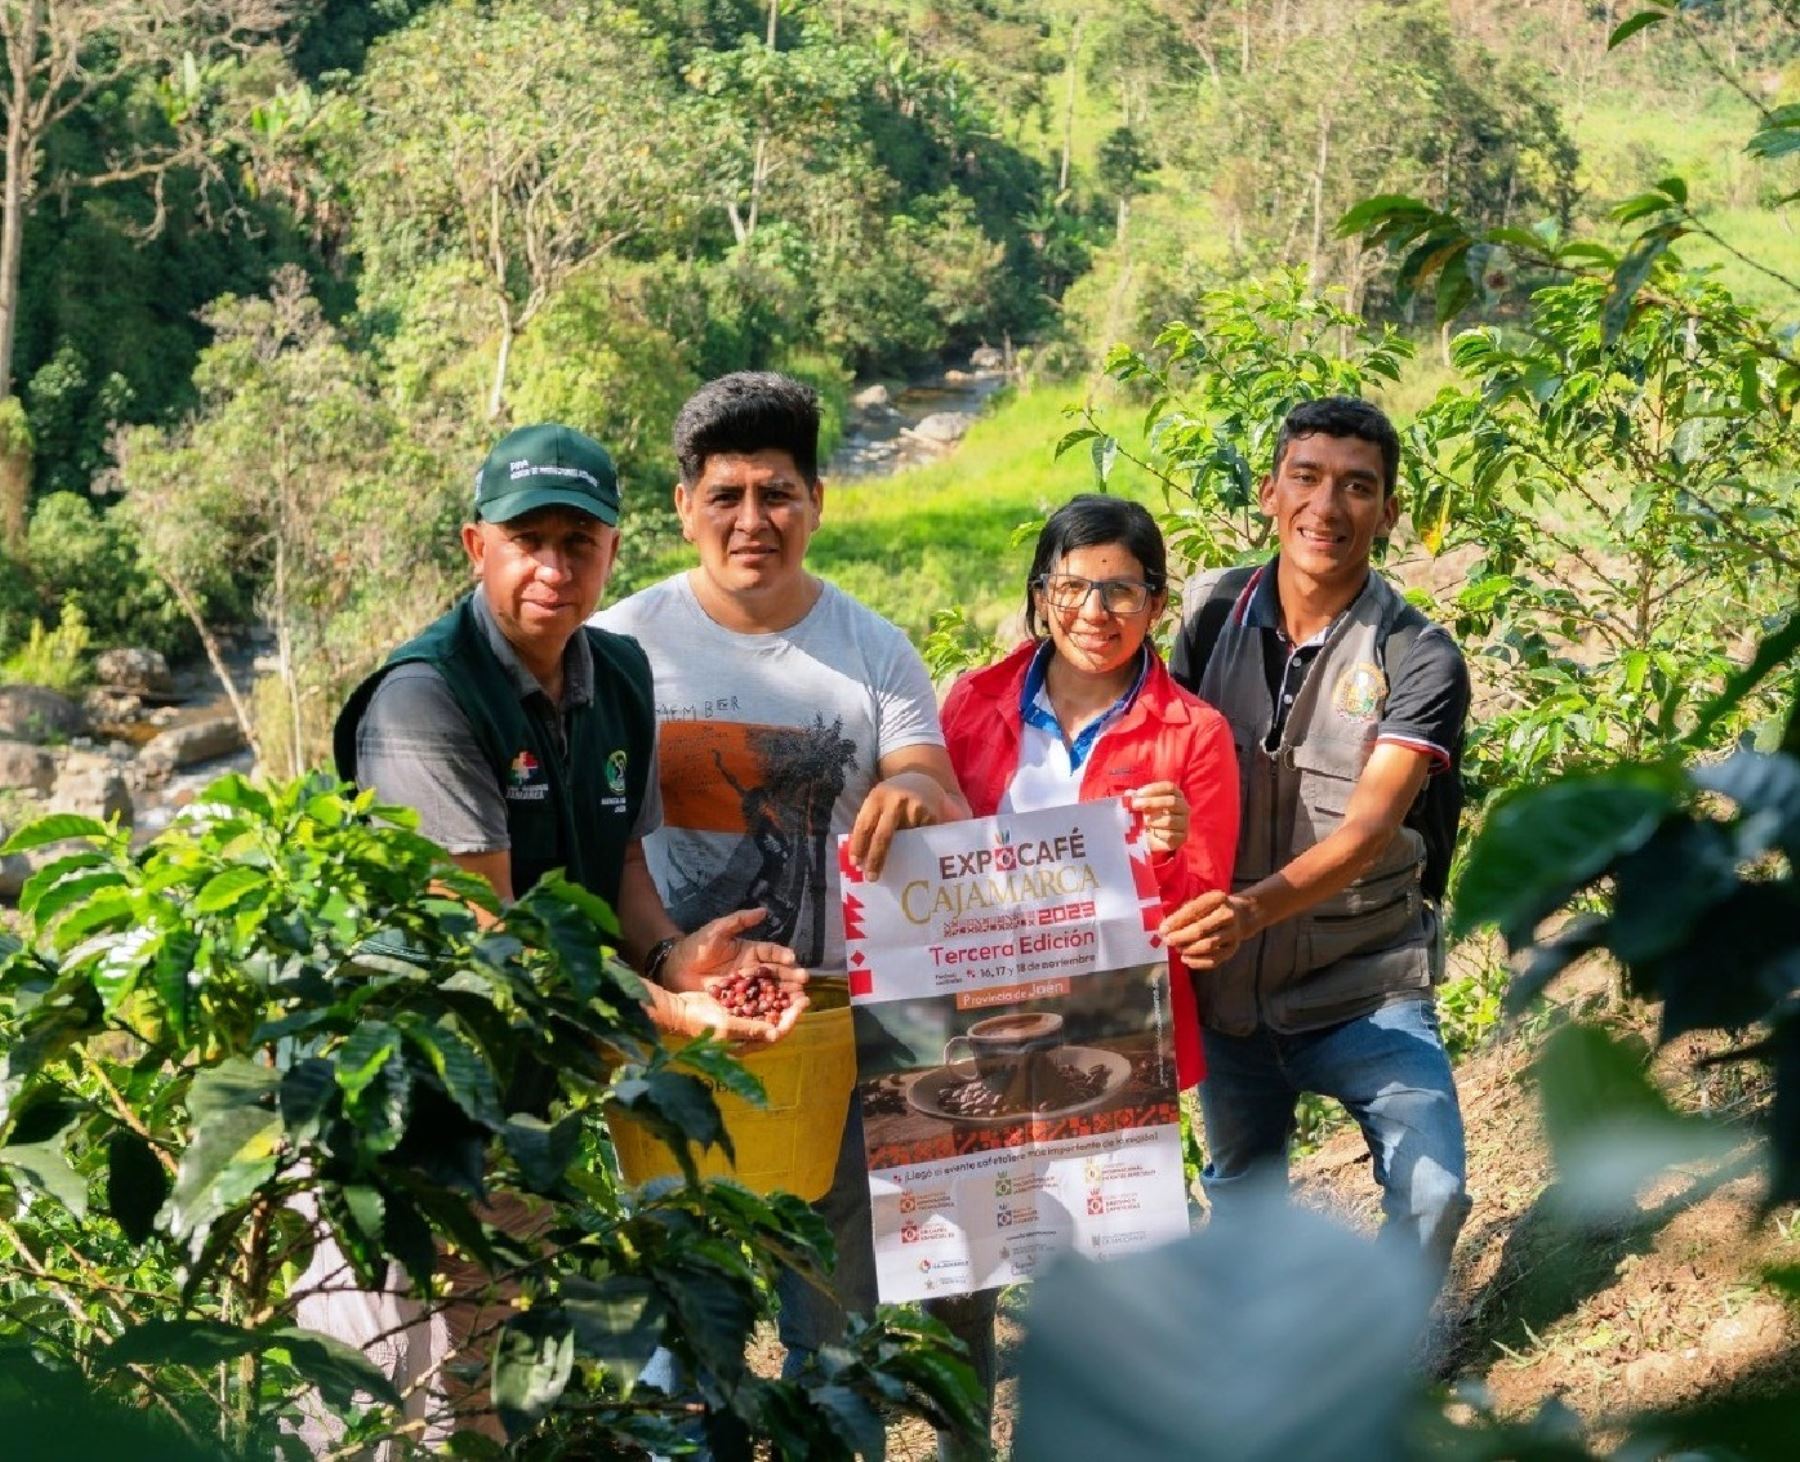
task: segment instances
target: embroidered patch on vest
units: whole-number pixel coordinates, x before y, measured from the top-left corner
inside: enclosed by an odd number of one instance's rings
[[[512,761],[505,793],[507,800],[528,801],[544,800],[549,794],[548,781],[537,758],[528,750],[521,750]]]
[[[1332,705],[1338,714],[1348,719],[1366,721],[1377,716],[1386,697],[1388,684],[1382,669],[1373,662],[1364,661],[1353,664],[1339,676],[1332,694]]]
[[[623,795],[626,785],[627,752],[623,749],[617,749],[610,754],[605,765],[605,780],[608,788],[614,795]]]

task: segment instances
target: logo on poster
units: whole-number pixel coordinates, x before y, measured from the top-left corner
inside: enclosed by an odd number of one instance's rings
[[[1104,1199],[1099,1189],[1092,1189],[1087,1196],[1086,1207],[1087,1213],[1091,1216],[1098,1216],[1103,1214],[1105,1210]]]
[[[916,1242],[921,1237],[917,1223],[908,1222],[901,1227],[901,1240],[904,1245]]]
[[[1011,1174],[1001,1174],[996,1177],[994,1185],[995,1195],[999,1197],[1009,1196],[1013,1191],[1013,1179]]]
[[[917,1199],[915,1194],[910,1191],[903,1190],[900,1196],[899,1205],[901,1213],[909,1213],[915,1211],[917,1207]]]

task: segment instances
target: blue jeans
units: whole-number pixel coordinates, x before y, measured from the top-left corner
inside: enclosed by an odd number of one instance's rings
[[[1234,1196],[1274,1172],[1284,1184],[1298,1098],[1304,1092],[1338,1099],[1361,1126],[1383,1194],[1384,1235],[1411,1239],[1426,1254],[1440,1283],[1469,1208],[1463,1124],[1449,1063],[1439,1035],[1435,1003],[1427,998],[1388,1004],[1366,1015],[1319,1030],[1284,1035],[1263,1028],[1246,1037],[1203,1031],[1207,1071],[1200,1092],[1209,1162],[1202,1175],[1207,1198],[1216,1212],[1227,1212]]]
[[[796,1271],[785,1268],[778,1277],[778,1334],[786,1350],[781,1377],[792,1380],[812,1362],[817,1350],[842,1338],[846,1312],[867,1313],[877,1302],[871,1207],[860,1102],[853,1092],[843,1131],[831,1190],[813,1205],[831,1231],[837,1252],[836,1266],[829,1278],[829,1293]],[[924,1310],[945,1325],[969,1351],[970,1363],[986,1393],[990,1412],[996,1377],[995,1319],[999,1289],[923,1301]],[[939,1434],[939,1456],[945,1458],[979,1454],[957,1447],[946,1434]]]

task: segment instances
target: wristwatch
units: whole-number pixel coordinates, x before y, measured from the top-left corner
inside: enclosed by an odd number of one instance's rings
[[[642,968],[642,977],[653,983],[661,984],[661,973],[675,947],[679,942],[679,936],[670,936],[656,942],[647,953]]]

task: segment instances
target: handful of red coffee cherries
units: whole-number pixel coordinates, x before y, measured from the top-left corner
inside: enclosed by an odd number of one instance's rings
[[[775,974],[765,968],[752,972],[729,975],[712,987],[711,993],[720,1005],[732,1015],[775,1023],[792,1002],[793,997]]]

